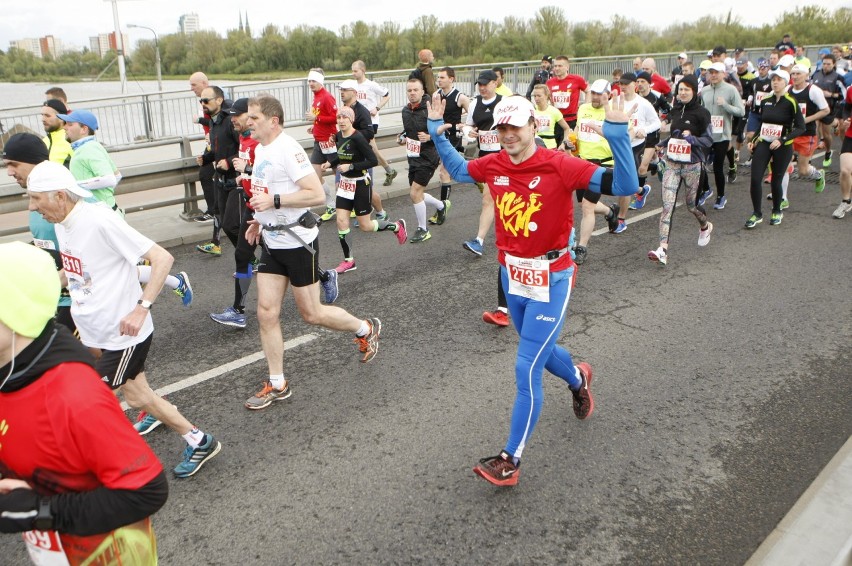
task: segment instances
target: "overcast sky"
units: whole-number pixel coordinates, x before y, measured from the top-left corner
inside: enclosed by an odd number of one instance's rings
[[[140,39],[152,38],[151,32],[141,29],[125,29],[128,23],[149,26],[162,35],[178,32],[178,19],[183,14],[193,12],[199,13],[202,28],[214,30],[222,34],[228,29],[237,27],[240,10],[246,13],[255,37],[267,23],[293,27],[302,24],[324,27],[336,32],[354,16],[370,23],[379,23],[390,20],[406,28],[420,15],[433,14],[443,21],[458,21],[478,19],[501,21],[507,15],[529,20],[540,7],[563,4],[554,0],[494,0],[488,3],[490,17],[470,8],[475,3],[461,3],[456,0],[434,0],[430,2],[395,2],[371,0],[303,2],[272,3],[267,0],[206,0],[191,2],[184,0],[117,0],[121,28],[128,32],[132,46]],[[0,19],[0,48],[7,51],[10,40],[54,35],[70,46],[88,46],[88,37],[114,30],[112,2],[103,0],[31,0],[6,6]],[[711,13],[711,6],[716,6],[717,14],[725,15],[730,8],[744,24],[774,22],[776,15],[802,4],[820,4],[831,11],[842,6],[852,6],[850,0],[771,0],[756,0],[728,3],[724,1],[685,3],[684,20],[692,20]],[[602,2],[581,2],[582,10],[563,9],[563,13],[571,20],[581,21],[594,20],[608,21],[611,14],[618,13],[645,25],[664,27],[671,21],[660,22],[660,16],[671,14],[676,3],[668,2],[651,4],[634,0],[609,0]]]

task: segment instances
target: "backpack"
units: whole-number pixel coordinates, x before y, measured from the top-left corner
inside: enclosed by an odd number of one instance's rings
[[[425,87],[425,82],[422,70],[419,66],[413,70],[409,75],[408,79],[416,79],[420,81]]]

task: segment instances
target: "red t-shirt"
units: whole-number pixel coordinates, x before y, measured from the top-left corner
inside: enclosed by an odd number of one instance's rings
[[[520,258],[532,258],[544,255],[551,251],[567,248],[573,222],[574,190],[587,188],[592,176],[599,166],[558,151],[537,148],[532,157],[518,165],[513,164],[505,150],[468,162],[468,174],[477,181],[487,183],[495,203],[495,230],[499,261],[505,266],[505,252]],[[569,268],[573,263],[567,252],[551,264],[550,271],[560,271]]]
[[[589,86],[587,82],[583,77],[578,75],[568,74],[565,78],[561,79],[554,77],[548,80],[546,84],[551,91],[551,97],[553,105],[562,112],[563,116],[567,121],[576,119],[581,93],[587,90]]]
[[[337,108],[336,100],[328,91],[323,88],[315,92],[311,110],[315,117],[313,125],[313,136],[316,141],[327,142],[331,136],[337,132],[336,120]]]
[[[4,477],[26,480],[41,495],[91,491],[102,486],[114,489],[136,489],[152,481],[164,469],[154,453],[134,429],[121,409],[115,396],[92,367],[78,362],[67,362],[54,367],[33,383],[16,392],[0,394],[0,473]],[[59,535],[70,564],[79,564],[97,554],[111,552],[103,543],[111,535],[126,542],[142,539],[141,547],[148,545],[155,549],[149,518],[106,534],[88,536]]]
[[[240,144],[238,153],[238,157],[247,161],[247,165],[254,165],[255,149],[259,142],[249,135],[241,134],[240,137]],[[242,188],[249,199],[252,197],[251,186],[251,175],[247,175],[243,174],[240,180]],[[250,205],[247,203],[245,204],[251,209]]]
[[[671,93],[671,87],[666,79],[660,75],[655,72],[651,77],[651,88],[661,94],[665,96]]]

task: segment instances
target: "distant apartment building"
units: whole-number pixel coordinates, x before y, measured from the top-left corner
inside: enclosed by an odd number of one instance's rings
[[[43,57],[40,39],[36,38],[24,38],[26,39],[10,40],[10,48],[14,48],[31,53],[36,57],[41,58]]]
[[[191,34],[200,30],[200,19],[198,14],[195,13],[183,14],[179,19],[180,32],[184,34]]]
[[[90,50],[103,58],[110,50],[118,51],[117,36],[113,31],[109,33],[102,33],[97,36],[92,36],[89,38],[90,42]],[[125,55],[130,55],[130,42],[127,34],[122,33],[121,36],[123,42]]]
[[[39,39],[40,47],[42,55],[43,56],[50,54],[53,59],[55,59],[64,52],[61,41],[60,40],[51,35],[48,35]]]

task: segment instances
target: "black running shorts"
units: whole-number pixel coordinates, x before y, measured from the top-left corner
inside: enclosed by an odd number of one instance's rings
[[[264,244],[258,268],[258,273],[278,275],[289,278],[290,284],[294,287],[303,287],[311,285],[319,280],[318,251],[318,237],[310,244],[317,253],[311,254],[304,246],[283,249],[269,248]]]
[[[153,337],[153,333],[143,341],[135,345],[122,350],[115,351],[111,350],[103,350],[102,355],[95,363],[95,368],[105,383],[114,390],[122,386],[126,381],[135,379],[139,374],[143,372],[146,359]]]

